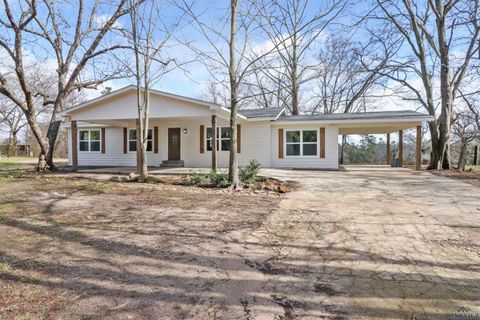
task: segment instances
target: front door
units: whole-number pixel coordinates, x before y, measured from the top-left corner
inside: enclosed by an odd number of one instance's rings
[[[168,160],[172,161],[179,160],[180,160],[180,136],[181,128],[168,128]]]

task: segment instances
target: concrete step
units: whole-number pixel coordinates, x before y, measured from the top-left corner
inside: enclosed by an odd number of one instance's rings
[[[177,160],[173,161],[169,160],[163,160],[161,164],[161,167],[167,167],[171,168],[180,167],[184,167],[184,161],[182,160]]]

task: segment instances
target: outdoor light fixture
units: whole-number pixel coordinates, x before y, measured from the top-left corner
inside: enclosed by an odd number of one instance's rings
[[[187,134],[188,133],[188,129],[186,128],[184,128],[183,131],[184,134]]]

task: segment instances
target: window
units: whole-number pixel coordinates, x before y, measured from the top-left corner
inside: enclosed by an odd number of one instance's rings
[[[129,140],[128,146],[129,144],[129,151],[132,152],[136,152],[137,135],[136,130],[137,129],[131,129],[130,128],[128,136]],[[147,152],[151,152],[153,149],[153,140],[152,129],[148,129],[147,140]]]
[[[217,147],[217,152],[218,150],[225,151],[229,151],[230,149],[230,142],[231,132],[230,127],[217,127],[217,141],[216,139]],[[210,128],[212,127],[206,128],[206,135],[207,151],[211,151],[212,149],[212,128]]]
[[[100,130],[80,130],[79,133],[79,151],[86,152],[99,152],[100,150]]]
[[[318,130],[291,130],[286,132],[286,156],[316,156],[318,147]]]

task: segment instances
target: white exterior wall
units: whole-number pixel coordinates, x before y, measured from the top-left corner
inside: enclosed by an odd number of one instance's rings
[[[181,127],[181,158],[184,162],[186,167],[211,167],[211,151],[206,151],[206,144],[204,147],[204,153],[200,153],[200,125],[204,125],[205,129],[211,126],[210,118],[202,118],[197,120],[176,120],[172,119],[164,120],[151,120],[150,127],[158,126],[158,145],[159,149],[157,154],[153,152],[148,152],[148,163],[152,166],[159,166],[163,160],[168,160],[168,146],[167,142],[168,134],[168,128]],[[82,152],[78,151],[78,162],[79,166],[136,166],[136,152],[131,152],[123,153],[123,127],[105,127],[105,141],[106,149],[104,155],[100,152]],[[269,167],[270,147],[269,141],[270,129],[270,122],[256,122],[252,123],[241,123],[241,152],[238,156],[239,165],[245,165],[252,159],[256,159],[265,167]],[[229,151],[217,151],[217,164],[219,168],[228,167]],[[68,147],[69,163],[71,166],[71,133],[68,129]],[[217,119],[217,126],[228,126],[228,120]],[[80,127],[78,130],[93,128]],[[183,129],[187,129],[188,133],[184,134]],[[206,143],[206,132],[205,134],[205,145]]]
[[[338,127],[325,127],[325,158],[320,158],[320,156],[308,156],[304,157],[300,156],[286,156],[285,138],[283,139],[284,143],[284,152],[282,160],[278,156],[278,129],[283,128],[285,135],[285,130],[300,130],[304,129],[319,130],[321,126],[319,125],[302,125],[302,123],[297,123],[286,125],[280,125],[273,123],[271,127],[271,162],[270,160],[271,167],[284,168],[311,168],[334,169],[338,169]],[[320,147],[318,144],[317,151],[320,152]]]

